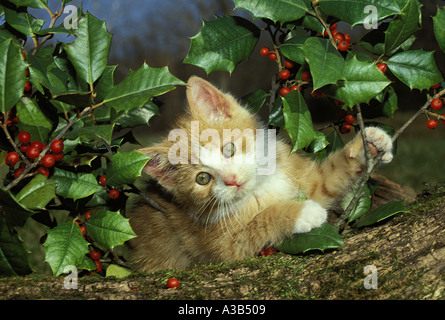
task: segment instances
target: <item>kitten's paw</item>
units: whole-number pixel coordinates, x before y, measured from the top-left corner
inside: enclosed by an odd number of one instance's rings
[[[301,211],[301,213],[296,222],[292,233],[305,233],[311,231],[311,230],[320,226],[327,220],[327,210],[323,208],[320,204],[314,201],[310,200],[306,200],[304,206]]]
[[[365,130],[366,136],[371,153],[374,158],[381,152],[385,152],[381,160],[384,163],[388,163],[392,161],[393,157],[392,150],[393,144],[389,135],[383,130],[379,128],[375,127],[366,127]]]

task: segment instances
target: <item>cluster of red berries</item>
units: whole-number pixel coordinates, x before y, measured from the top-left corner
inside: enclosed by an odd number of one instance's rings
[[[93,271],[98,272],[102,271],[102,264],[100,260],[100,259],[102,255],[100,251],[98,249],[94,248],[92,244],[91,245],[92,248],[89,254],[90,257],[96,265],[97,269]],[[85,227],[80,219],[76,219],[75,221],[76,225],[78,225],[82,234],[88,242],[92,243],[92,241],[89,237],[87,233],[86,227]],[[89,211],[84,214],[84,220],[87,221],[93,214],[93,212]]]
[[[349,48],[351,39],[350,35],[347,33],[342,33],[337,30],[336,31],[337,25],[337,23],[335,23],[329,27],[330,30],[333,37],[333,38],[337,44],[337,48],[341,51],[345,51]],[[324,34],[324,36],[328,36],[328,31],[326,30]]]
[[[436,98],[431,101],[430,106],[431,109],[436,111],[441,109],[444,103],[443,99]],[[438,121],[435,119],[429,119],[426,124],[427,128],[429,129],[433,129],[437,128],[438,124]],[[439,88],[440,84],[437,84],[431,88],[435,89]],[[445,125],[445,120],[440,119],[441,123]],[[445,113],[441,115],[444,117],[445,117]]]
[[[120,194],[119,190],[115,189],[111,189],[110,191],[109,189],[109,195],[111,199],[115,199],[119,198]],[[99,182],[102,186],[106,187],[106,177],[107,176],[103,175],[99,177]]]
[[[43,156],[40,162],[41,166],[37,169],[37,173],[41,173],[48,177],[49,175],[49,168],[54,167],[55,162],[62,159],[64,155],[63,152],[64,145],[62,140],[55,140],[51,142],[50,147],[51,153]],[[45,149],[48,145],[44,145],[39,141],[35,141],[31,142],[31,135],[25,131],[21,131],[18,136],[20,142],[19,149],[29,160],[33,160],[39,157],[41,151]],[[17,164],[20,158],[17,152],[9,152],[5,159],[5,163],[12,168]],[[21,162],[19,168],[15,170],[13,175],[15,179],[20,176],[24,170],[26,166],[26,162]]]

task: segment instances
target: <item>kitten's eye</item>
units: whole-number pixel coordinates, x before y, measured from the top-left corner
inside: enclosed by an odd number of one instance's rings
[[[229,158],[233,156],[235,152],[235,145],[231,142],[223,146],[222,151],[223,155],[227,158]]]
[[[196,182],[201,185],[205,185],[209,183],[211,178],[211,175],[205,172],[202,172],[198,174],[196,178]]]

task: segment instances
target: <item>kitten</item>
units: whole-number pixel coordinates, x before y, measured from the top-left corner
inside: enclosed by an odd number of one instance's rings
[[[268,150],[258,153],[259,141],[266,140],[260,133],[265,127],[230,95],[222,92],[206,81],[197,77],[190,77],[187,86],[187,97],[189,112],[179,119],[167,138],[155,146],[137,150],[151,158],[143,170],[158,181],[147,193],[165,209],[166,213],[159,212],[143,202],[130,213],[130,223],[137,236],[129,242],[132,252],[131,258],[137,270],[146,272],[169,268],[185,268],[194,264],[237,260],[256,255],[262,247],[276,244],[295,233],[304,233],[325,223],[327,218],[327,209],[332,208],[350,189],[365,167],[365,160],[362,139],[359,134],[341,150],[332,154],[322,163],[315,162],[298,153],[290,154],[291,146],[282,140],[269,139]],[[366,133],[373,156],[384,151],[382,161],[386,163],[392,160],[392,143],[390,138],[382,129],[368,126]],[[261,154],[273,155],[274,165],[258,159]],[[302,190],[309,200],[301,201],[296,199]],[[259,169],[270,168],[259,175]]]

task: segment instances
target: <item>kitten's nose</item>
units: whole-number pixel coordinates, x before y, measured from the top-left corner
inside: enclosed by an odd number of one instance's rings
[[[236,178],[235,174],[230,176],[224,179],[224,182],[226,186],[235,186],[239,188],[241,185],[238,184]]]

